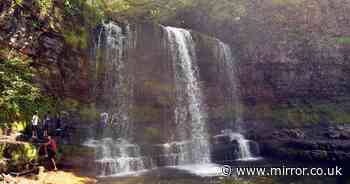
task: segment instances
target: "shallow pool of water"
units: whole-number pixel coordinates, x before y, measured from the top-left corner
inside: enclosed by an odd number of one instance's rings
[[[134,175],[103,178],[99,178],[99,183],[102,184],[350,184],[350,179],[349,174],[343,171],[343,177],[335,176],[324,176],[320,177],[312,176],[271,176],[267,177],[249,176],[240,177],[232,176],[228,177],[223,175],[222,170],[221,171],[223,165],[215,164],[206,164],[200,165],[186,165],[182,166],[158,168],[156,169]],[[268,168],[273,167],[305,167],[309,168],[318,167],[323,168],[334,167],[330,165],[328,166],[316,164],[310,164],[290,162],[283,162],[274,160],[264,159],[259,161],[243,162],[238,161],[229,163],[232,168],[255,167],[264,167]]]

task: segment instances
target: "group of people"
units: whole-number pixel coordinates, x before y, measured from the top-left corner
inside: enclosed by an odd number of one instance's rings
[[[61,120],[59,116],[58,115],[54,118],[51,118],[50,116],[50,112],[49,112],[46,114],[41,122],[42,122],[42,126],[39,126],[40,119],[37,110],[33,115],[31,123],[32,127],[32,138],[38,138],[40,132],[43,132],[43,137],[47,137],[49,133],[50,128],[55,127],[55,131],[60,130],[61,126]]]
[[[44,130],[43,131],[43,134],[42,134],[45,141],[43,145],[43,149],[44,151],[45,157],[49,159],[54,167],[54,170],[57,170],[55,159],[57,150],[57,146],[56,142],[49,134],[49,128],[53,126],[54,121],[49,117],[50,112],[47,113],[44,117],[42,123],[42,129],[39,126],[40,119],[37,111],[36,111],[33,116],[31,121],[32,127],[32,138],[38,139],[40,130]],[[56,130],[61,127],[60,126],[60,119],[61,118],[57,117],[55,122],[56,124],[55,130]]]

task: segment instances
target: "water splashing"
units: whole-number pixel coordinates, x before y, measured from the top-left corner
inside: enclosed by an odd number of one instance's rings
[[[111,138],[106,138],[99,140],[88,140],[84,145],[95,148],[97,156],[96,160],[98,175],[101,177],[111,176],[118,175],[126,175],[146,170],[145,169],[145,162],[147,162],[147,157],[140,157],[140,149],[138,145],[129,143],[127,140],[122,139],[114,140]]]

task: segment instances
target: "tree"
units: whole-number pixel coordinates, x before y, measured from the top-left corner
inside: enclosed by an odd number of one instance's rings
[[[36,110],[42,111],[46,111],[50,108],[52,108],[52,101],[51,97],[46,96],[42,94],[40,88],[34,84],[33,79],[33,71],[30,66],[30,62],[17,58],[10,59],[0,59],[0,123],[2,124],[16,122],[26,121],[30,120],[32,113]]]

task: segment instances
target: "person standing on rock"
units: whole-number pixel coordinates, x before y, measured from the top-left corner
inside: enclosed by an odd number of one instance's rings
[[[31,121],[32,125],[32,138],[36,138],[38,135],[38,126],[39,120],[38,111],[35,111],[35,112],[33,116]]]
[[[49,136],[48,135],[49,125],[51,121],[50,116],[49,118],[50,112],[47,113],[49,114],[46,114],[43,122],[44,136],[45,137]]]
[[[63,136],[62,131],[63,131],[61,123],[61,118],[59,114],[57,114],[54,120],[55,130],[55,135],[57,136],[61,136],[61,137]]]

